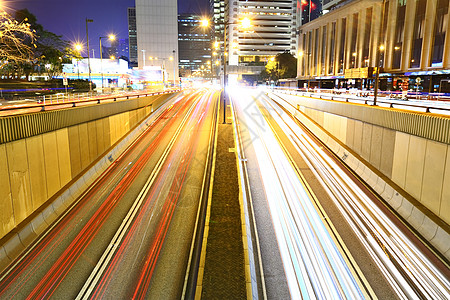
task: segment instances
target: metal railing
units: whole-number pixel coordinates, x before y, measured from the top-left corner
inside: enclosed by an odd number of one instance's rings
[[[164,94],[178,92],[182,90],[178,88],[176,89],[169,89],[158,91],[150,91],[110,93],[97,94],[92,92],[88,93],[58,94],[39,96],[33,99],[28,99],[34,102],[29,103],[15,104],[2,103],[4,104],[0,106],[0,117],[8,116],[12,111],[15,114],[35,112],[37,107],[39,111],[45,111],[51,108],[52,110],[61,108],[74,107],[90,104],[116,101]]]
[[[374,101],[373,92],[365,91],[355,91],[320,89],[309,89],[283,88],[276,88],[273,90],[289,94],[307,97],[312,97],[321,99],[369,105],[373,105]],[[377,102],[377,106],[388,108],[396,108],[418,112],[431,113],[450,115],[450,102],[444,101],[435,101],[414,99],[412,98],[401,100],[397,98],[391,98],[392,94],[384,93],[385,97],[378,97]]]

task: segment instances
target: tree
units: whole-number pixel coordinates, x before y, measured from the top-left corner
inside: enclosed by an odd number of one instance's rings
[[[15,17],[18,22],[25,20],[28,20],[31,29],[35,31],[36,35],[36,45],[34,51],[34,69],[41,73],[47,73],[51,79],[52,78],[62,72],[62,64],[65,60],[70,58],[71,53],[67,53],[67,49],[70,49],[68,42],[62,39],[62,37],[46,30],[44,28],[41,24],[37,23],[37,18],[30,12],[27,9],[17,10]]]
[[[0,59],[1,63],[0,68],[3,68],[6,64],[15,63],[25,63],[30,62],[33,58],[33,49],[37,46],[34,44],[35,40],[35,34],[26,18],[21,21],[18,21],[14,19],[7,13],[3,11],[0,15]]]
[[[265,69],[261,73],[261,78],[264,80],[272,80],[277,81],[280,79],[291,78],[295,78],[297,75],[297,59],[293,55],[288,52],[284,52],[276,55],[276,57],[271,58],[266,65]]]
[[[276,57],[276,61],[277,61],[279,65],[278,69],[279,77],[280,79],[293,78],[297,77],[297,60],[293,55],[288,52],[283,52],[285,53],[278,54]]]

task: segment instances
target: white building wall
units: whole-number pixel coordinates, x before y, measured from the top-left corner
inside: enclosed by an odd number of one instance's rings
[[[173,80],[174,76],[174,68],[176,75],[175,75],[178,80],[178,42],[177,9],[177,0],[136,0],[136,20],[137,34],[138,56],[138,67],[142,68],[145,66],[164,66],[169,76],[168,80]],[[170,56],[175,59],[170,60]],[[144,59],[144,52],[145,54],[145,62]],[[154,58],[151,61],[150,57]],[[175,49],[175,56],[173,52]]]

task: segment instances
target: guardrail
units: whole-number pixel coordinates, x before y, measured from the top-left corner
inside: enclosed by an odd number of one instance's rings
[[[8,114],[0,118],[0,144],[26,138],[33,136],[92,121],[129,111],[135,111],[139,114],[132,118],[141,118],[150,109],[156,109],[169,97],[176,91],[169,91],[140,94],[135,96],[127,95],[120,97],[121,101],[117,101],[118,98],[110,97],[99,99],[87,100],[88,104],[83,106],[76,102],[77,109],[67,109],[67,103],[61,104],[57,104],[56,109],[50,109],[47,105],[45,111],[40,111],[41,109],[38,104],[35,109],[30,109],[19,108],[19,113],[9,110],[3,112]],[[96,103],[102,103],[102,105],[94,104]],[[0,109],[0,116],[2,112]]]
[[[172,89],[168,90],[151,92],[147,91],[143,92],[123,93],[119,94],[99,95],[93,95],[92,93],[78,94],[78,98],[74,93],[72,99],[70,96],[66,95],[59,97],[51,97],[37,102],[37,103],[0,106],[0,113],[3,112],[13,111],[18,112],[15,114],[20,114],[20,111],[28,110],[38,108],[42,111],[46,111],[46,108],[51,108],[52,110],[60,108],[67,108],[67,106],[73,107],[82,106],[91,103],[101,104],[103,102],[110,102],[120,100],[125,100],[143,97],[172,93],[181,91],[181,89]],[[0,116],[6,116],[9,114],[3,114]]]
[[[381,107],[396,108],[428,113],[435,113],[439,114],[450,115],[450,103],[442,102],[419,100],[399,100],[391,98],[377,98],[377,104]],[[312,97],[327,100],[356,103],[374,106],[374,97],[366,94],[364,97],[348,94],[333,94],[330,89],[326,92],[314,92],[304,91],[300,89],[276,88],[275,91],[283,92],[289,94],[307,97]]]

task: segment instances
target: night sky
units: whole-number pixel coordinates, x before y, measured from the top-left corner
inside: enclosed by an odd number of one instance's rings
[[[135,0],[26,0],[0,0],[10,13],[14,15],[14,10],[26,8],[37,17],[37,22],[43,25],[46,30],[62,35],[64,39],[71,41],[80,41],[85,44],[86,40],[85,22],[85,18],[89,18],[95,21],[89,25],[90,49],[95,48],[95,56],[99,57],[99,49],[98,36],[106,36],[111,33],[116,34],[118,38],[128,38],[127,19],[127,7],[134,6]],[[209,0],[178,0],[178,9],[180,13],[186,12],[204,14],[208,14],[209,6]]]

